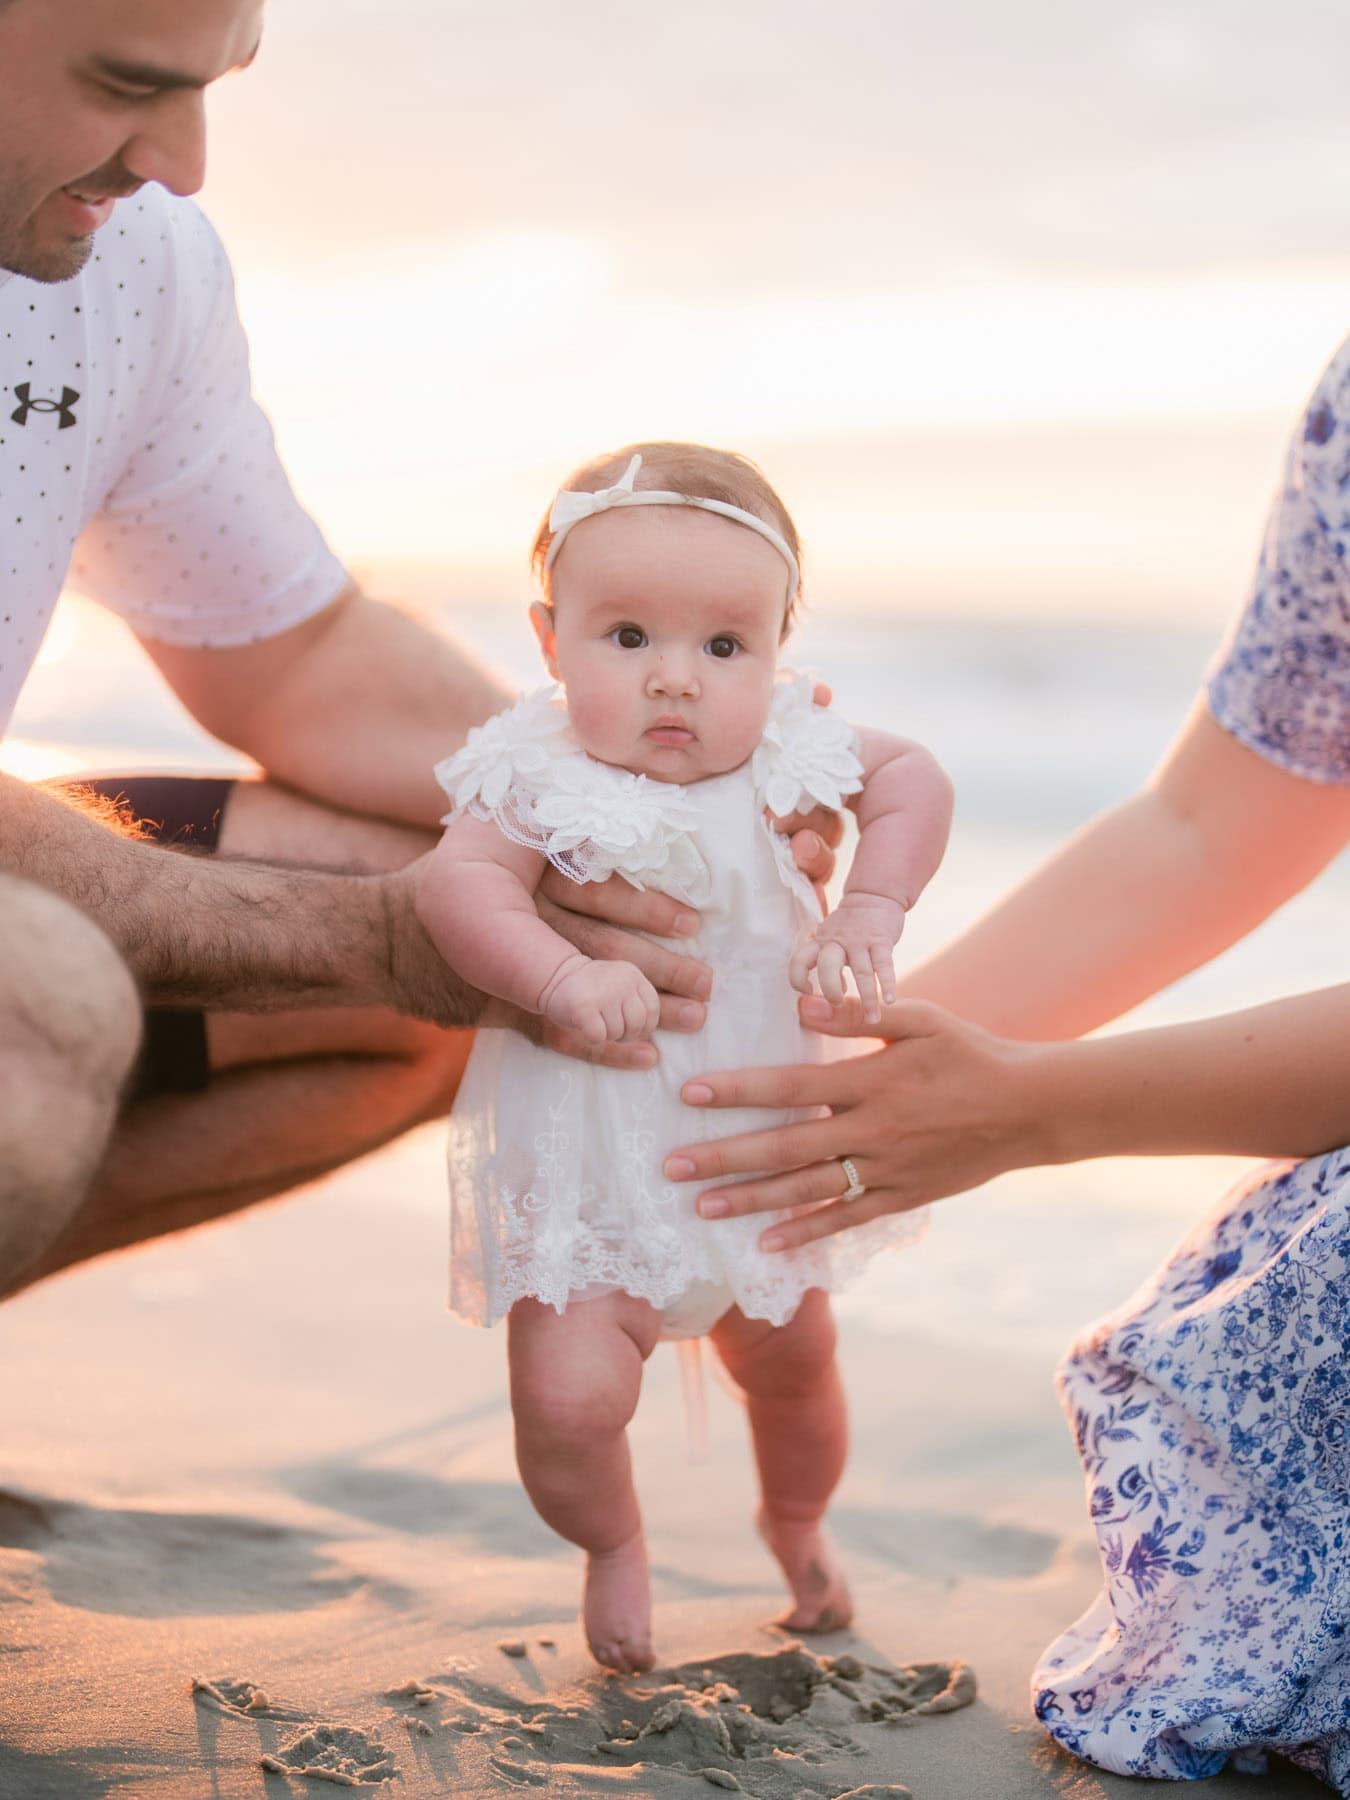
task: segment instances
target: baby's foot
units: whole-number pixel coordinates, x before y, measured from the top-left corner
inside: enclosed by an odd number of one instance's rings
[[[644,1672],[655,1664],[650,1635],[650,1593],[645,1545],[641,1531],[612,1551],[588,1554],[583,1605],[584,1630],[592,1653],[601,1665],[629,1675]]]
[[[822,1633],[842,1629],[850,1623],[853,1613],[851,1595],[829,1539],[819,1521],[807,1524],[790,1523],[761,1512],[756,1522],[763,1539],[781,1565],[794,1601],[793,1607],[776,1622],[787,1630],[808,1633]]]

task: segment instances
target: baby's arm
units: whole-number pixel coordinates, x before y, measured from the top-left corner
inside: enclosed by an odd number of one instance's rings
[[[633,964],[619,961],[599,962],[582,955],[538,917],[533,896],[547,863],[540,853],[511,842],[493,823],[462,814],[450,823],[426,864],[417,895],[417,914],[442,957],[461,975],[482,990],[575,1031],[592,1044],[649,1036],[657,1023],[658,1001],[654,988]]]
[[[822,994],[836,1006],[844,1001],[843,970],[850,969],[867,1020],[880,1019],[877,988],[888,1005],[895,997],[893,949],[901,934],[905,918],[941,862],[950,828],[953,796],[951,782],[930,752],[918,744],[863,727],[857,733],[863,770],[863,790],[848,802],[858,815],[860,841],[839,904],[794,953],[790,965],[791,982],[800,992],[810,992],[810,973],[815,969]]]

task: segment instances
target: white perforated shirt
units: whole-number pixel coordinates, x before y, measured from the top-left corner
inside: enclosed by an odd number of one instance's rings
[[[270,426],[251,394],[247,346],[235,305],[232,274],[219,239],[197,207],[152,186],[119,203],[79,277],[45,285],[0,271],[0,732],[7,722],[65,582],[121,615],[140,637],[188,647],[236,646],[280,633],[324,607],[344,586],[344,569],[296,499],[277,455]]]

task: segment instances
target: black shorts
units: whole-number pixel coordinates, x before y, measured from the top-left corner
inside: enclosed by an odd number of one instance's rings
[[[112,803],[137,822],[146,836],[156,843],[210,853],[217,847],[220,826],[235,783],[233,778],[136,776],[132,777],[69,778],[55,785],[89,791]],[[128,1099],[200,1091],[209,1085],[210,1075],[204,1012],[197,1010],[149,1008],[145,1011],[143,1047],[128,1090]]]

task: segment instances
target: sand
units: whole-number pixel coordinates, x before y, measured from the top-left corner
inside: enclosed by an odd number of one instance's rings
[[[1141,1784],[1101,1776],[1053,1748],[1028,1715],[1027,1673],[1040,1647],[1085,1605],[1097,1581],[1077,1470],[1043,1358],[1014,1354],[994,1336],[955,1352],[914,1331],[846,1328],[843,1351],[856,1448],[833,1518],[859,1606],[853,1630],[798,1643],[771,1626],[782,1590],[751,1525],[753,1486],[742,1418],[732,1398],[710,1383],[707,1456],[691,1462],[673,1353],[655,1356],[632,1437],[652,1556],[659,1668],[639,1680],[603,1675],[588,1659],[576,1619],[580,1560],[533,1516],[512,1468],[501,1336],[463,1328],[445,1313],[439,1132],[431,1131],[281,1204],[63,1276],[0,1310],[0,1695],[0,1795],[5,1800],[229,1800],[361,1790],[414,1800],[538,1789],[558,1795],[914,1796],[916,1800],[1137,1795]],[[1327,1794],[1289,1770],[1260,1780],[1229,1774],[1205,1785],[1205,1797]]]

